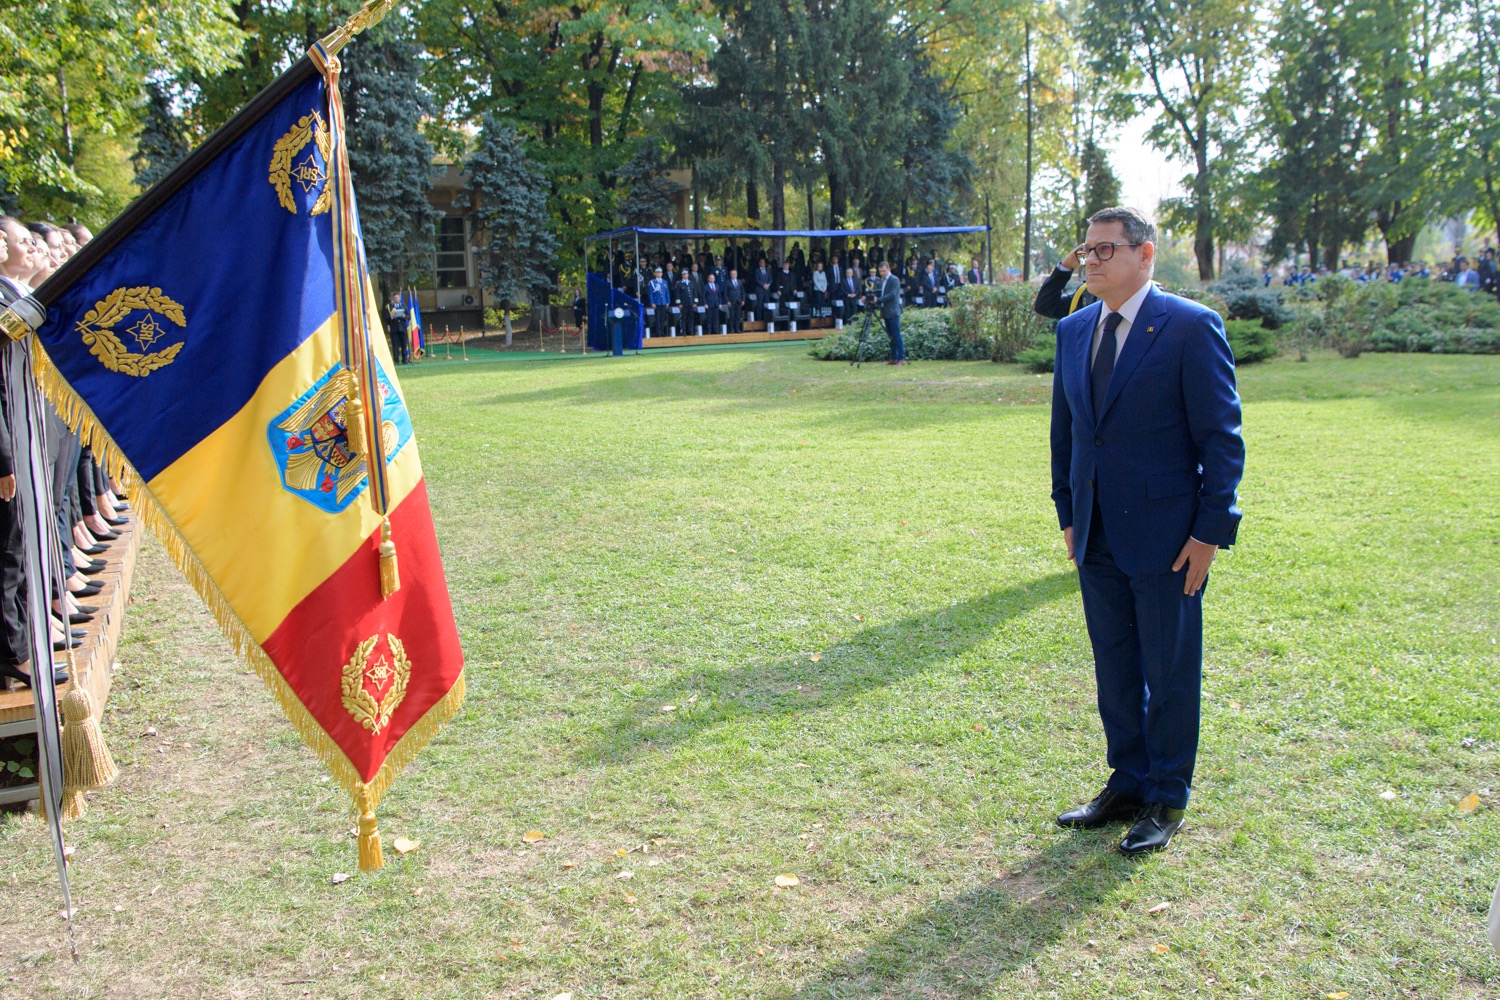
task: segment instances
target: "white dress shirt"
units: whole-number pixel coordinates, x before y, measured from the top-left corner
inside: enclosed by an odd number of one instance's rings
[[[1116,361],[1119,358],[1135,318],[1145,297],[1153,286],[1153,282],[1148,279],[1117,311],[1122,315],[1122,320],[1115,332],[1116,340]],[[1104,321],[1110,313],[1109,307],[1100,300],[1101,308],[1100,320],[1095,327],[1090,355],[1091,364],[1096,359],[1100,343],[1102,342]]]

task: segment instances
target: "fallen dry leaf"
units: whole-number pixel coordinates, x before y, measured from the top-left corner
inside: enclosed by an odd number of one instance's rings
[[[535,843],[545,839],[545,834],[538,830],[531,830],[523,834],[522,840],[526,843]]]
[[[633,878],[633,872],[627,870],[619,873],[615,876],[618,880],[628,880]]]
[[[617,856],[624,856],[628,854],[630,850],[623,848],[617,848],[614,853]]]
[[[1326,1000],[1347,1000],[1350,994],[1346,991],[1339,991],[1325,994]]]
[[[400,855],[404,855],[413,851],[419,846],[418,842],[403,837],[395,839],[392,846],[396,853]]]
[[[1153,948],[1153,952],[1156,954],[1165,954],[1169,951],[1169,947],[1165,944],[1156,944]]]
[[[663,712],[674,712],[678,709],[676,705],[667,704],[669,705],[663,705],[660,710]]]
[[[699,698],[698,694],[693,694],[687,699],[687,703],[692,704],[697,702]]]
[[[571,869],[576,867],[576,862],[572,861],[563,861],[560,866],[564,869]]]
[[[352,877],[346,873],[336,873],[332,876],[331,880],[334,884],[338,884],[348,880]]]
[[[811,662],[820,662],[822,658],[821,654],[815,653],[810,656]]]
[[[1476,794],[1471,793],[1463,798],[1458,804],[1459,811],[1470,813],[1478,809],[1481,802],[1480,797]]]
[[[862,621],[864,620],[863,616],[859,614],[855,614],[854,616],[857,621]]]
[[[637,900],[636,896],[627,892],[624,897],[624,901],[627,906],[632,906],[636,904]]]
[[[1242,708],[1242,704],[1236,701],[1231,701],[1229,704],[1232,709],[1238,710]]]
[[[1166,911],[1170,906],[1169,902],[1165,901],[1149,908],[1146,912],[1149,914],[1154,914]]]
[[[573,1000],[573,993],[561,993],[552,998],[552,1000]]]
[[[1380,798],[1386,801],[1390,801],[1395,799],[1398,797],[1398,793],[1393,790],[1384,790],[1380,795]]]
[[[658,858],[650,858],[647,862],[647,867],[653,867],[657,866],[661,864],[661,860]]]
[[[757,948],[756,954],[759,956],[764,956],[765,953],[764,948]]]
[[[652,838],[651,843],[656,846],[660,847],[670,843],[670,838],[660,837],[658,838]]]
[[[796,886],[800,884],[800,880],[796,875],[790,874],[784,874],[776,876],[775,881],[776,885],[783,888],[787,888]]]

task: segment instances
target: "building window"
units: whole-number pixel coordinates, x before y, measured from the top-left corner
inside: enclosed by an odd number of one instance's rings
[[[465,219],[461,216],[446,216],[439,221],[436,238],[435,275],[437,288],[468,288],[467,245]]]

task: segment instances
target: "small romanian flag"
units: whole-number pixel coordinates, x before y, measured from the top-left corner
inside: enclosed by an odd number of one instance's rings
[[[34,369],[43,389],[116,475],[131,483],[135,507],[197,590],[240,655],[257,670],[294,726],[350,794],[360,816],[360,866],[379,867],[381,849],[373,810],[394,778],[460,706],[464,694],[463,659],[411,421],[370,290],[345,152],[336,49],[352,32],[347,25],[288,71],[57,273],[34,295],[49,312],[35,336]]]
[[[410,289],[407,294],[407,307],[409,342],[409,348],[413,358],[421,358],[425,353],[425,340],[423,330],[423,323],[415,289]]]

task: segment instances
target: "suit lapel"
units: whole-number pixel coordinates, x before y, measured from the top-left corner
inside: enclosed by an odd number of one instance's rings
[[[1126,382],[1148,351],[1170,315],[1165,308],[1160,294],[1154,286],[1144,299],[1129,332],[1111,377],[1101,413],[1096,416],[1100,419],[1106,413]]]

